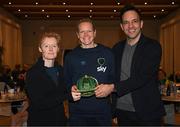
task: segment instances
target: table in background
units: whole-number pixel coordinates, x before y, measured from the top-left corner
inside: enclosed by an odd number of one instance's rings
[[[172,102],[180,102],[180,94],[175,94],[177,95],[171,94],[170,96],[162,95],[162,99],[163,101]]]
[[[172,125],[176,124],[175,123],[175,105],[178,103],[180,103],[180,95],[178,92],[177,94],[173,95],[175,94],[171,94],[170,96],[162,95],[162,100],[164,101],[164,105],[166,112],[166,116],[164,117],[165,123]]]
[[[6,95],[1,96],[0,103],[0,115],[3,116],[11,116],[12,115],[11,106],[12,101],[13,102],[24,101],[26,99],[26,95],[24,93],[20,92],[21,93],[13,94],[9,94],[9,93]]]

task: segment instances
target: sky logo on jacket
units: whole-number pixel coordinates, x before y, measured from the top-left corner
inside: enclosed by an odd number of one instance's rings
[[[99,58],[98,57],[97,62],[99,65],[97,68],[97,72],[105,72],[107,67],[102,65],[106,64],[105,63],[105,58]]]

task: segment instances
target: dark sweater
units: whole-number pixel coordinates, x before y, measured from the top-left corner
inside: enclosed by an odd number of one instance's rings
[[[103,46],[99,44],[96,48],[84,49],[78,46],[77,48],[76,48],[66,56],[65,61],[64,67],[66,83],[67,83],[69,90],[70,90],[72,85],[76,84],[77,80],[81,77],[85,75],[87,75],[92,76],[96,78],[99,84],[104,83],[113,83],[114,78],[114,58],[112,53],[109,48]],[[99,99],[94,96],[90,96],[92,97],[81,97],[80,101],[74,102],[70,102],[70,114],[73,113],[77,114],[90,115],[99,115],[110,114],[110,106],[109,97]]]

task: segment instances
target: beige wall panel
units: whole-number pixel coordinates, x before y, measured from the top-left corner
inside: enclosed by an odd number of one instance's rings
[[[50,31],[54,31],[60,34],[61,38],[61,49],[71,49],[77,46],[78,44],[78,40],[76,34],[75,28],[73,27],[67,27],[69,26],[65,27],[61,27],[55,26],[57,27],[50,27],[49,29]]]
[[[124,34],[123,33],[119,27],[98,27],[97,30],[96,42],[104,45],[108,47],[111,47],[120,40],[122,40],[124,38]]]
[[[22,59],[21,52],[22,54],[21,39],[21,32],[19,28],[13,26],[8,24],[8,23],[3,22],[2,25],[2,45],[4,49],[3,58],[3,64],[8,65],[12,68],[14,68],[15,64],[21,64]]]
[[[2,46],[2,21],[0,19],[0,46]]]
[[[160,66],[164,69],[165,60],[164,53],[164,39],[165,33],[163,28],[161,28],[160,31],[160,42],[162,49],[162,54]]]
[[[4,52],[3,57],[3,64],[8,65],[12,68],[14,67],[12,61],[14,61],[15,56],[10,56],[14,53],[12,51],[13,47],[13,43],[12,43],[14,39],[13,38],[13,28],[7,24],[5,23],[3,23],[2,27],[3,43]]]
[[[143,33],[147,36],[151,38],[159,41],[160,26],[160,21],[158,20],[145,20],[144,22],[143,29]]]
[[[165,69],[167,74],[171,74],[173,71],[173,63],[174,65],[173,60],[173,27],[166,27],[168,28],[164,29],[164,38],[165,36],[164,41],[164,51],[163,53],[165,61],[164,64],[164,69]]]
[[[161,43],[163,50],[163,58],[161,62],[163,68],[168,74],[172,74],[173,72],[180,71],[180,61],[179,57],[180,53],[180,39],[179,35],[180,31],[180,9],[179,9],[176,11],[171,15],[162,20],[161,29],[161,34],[160,38],[162,42]]]
[[[33,64],[33,63],[36,59],[34,57],[34,51],[38,49],[35,49],[31,46],[24,46],[23,49],[23,55],[22,53],[23,57],[23,58],[27,58],[23,60],[23,63],[26,64],[26,63],[29,64]]]
[[[178,71],[180,71],[180,19],[174,26],[174,61],[175,65],[174,63],[174,68],[175,72]]]

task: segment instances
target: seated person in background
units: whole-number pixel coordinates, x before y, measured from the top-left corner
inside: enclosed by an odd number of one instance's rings
[[[23,91],[24,89],[25,83],[25,79],[26,73],[29,69],[31,67],[27,64],[23,64],[22,70],[20,72],[18,78],[18,86],[20,87],[20,91]]]
[[[159,83],[164,85],[166,81],[166,73],[163,69],[159,69],[158,74],[158,80],[161,82]]]
[[[11,73],[11,77],[13,78],[11,78],[13,82],[13,88],[17,90],[15,90],[17,93],[18,89],[17,91],[18,87],[20,88],[19,77],[19,76],[21,72],[21,65],[20,64],[16,64],[14,68]],[[21,102],[12,102],[12,110],[13,114],[16,114],[18,112],[18,108],[17,107],[21,106]]]
[[[178,70],[175,75],[175,81],[176,83],[180,83],[180,72]]]
[[[5,83],[8,84],[12,89],[13,87],[13,80],[11,78],[11,67],[10,69],[9,65],[3,65],[2,70],[0,77],[0,81]]]
[[[27,109],[29,105],[28,99],[24,101],[23,102],[22,107],[20,111],[14,115],[11,116],[12,121],[11,122],[11,127],[22,127],[23,125],[24,124],[25,124],[28,118],[28,114]]]
[[[174,76],[175,78],[174,73],[173,73],[169,75],[168,78],[169,81],[174,81]]]
[[[14,69],[12,70],[11,75],[13,79],[14,82],[17,82],[18,81],[18,77],[21,71],[21,69],[20,71],[21,67],[20,64],[16,64]]]

